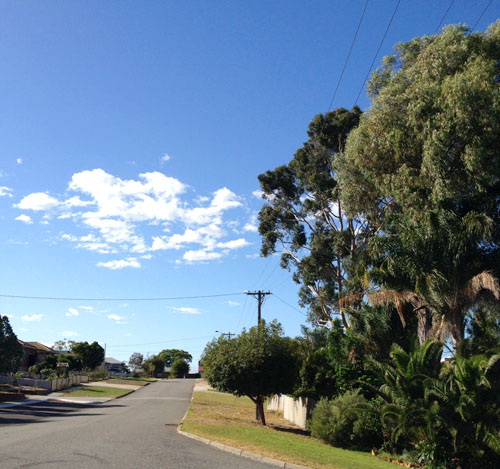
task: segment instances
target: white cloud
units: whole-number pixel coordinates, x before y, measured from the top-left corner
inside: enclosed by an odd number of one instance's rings
[[[203,250],[189,250],[184,253],[183,259],[189,262],[196,262],[213,260],[218,259],[222,257],[221,253],[214,252],[210,252]]]
[[[21,320],[29,322],[35,322],[33,321],[40,322],[43,316],[43,314],[33,314],[31,315],[25,315],[21,317]]]
[[[0,197],[5,196],[10,198],[11,196],[12,198],[12,191],[14,191],[10,188],[5,186],[0,186]]]
[[[15,220],[20,221],[26,224],[33,224],[33,221],[30,216],[23,214],[22,214],[15,218]]]
[[[52,209],[61,205],[59,201],[53,197],[45,193],[40,192],[30,194],[22,199],[19,203],[14,205],[14,207],[19,209],[26,210],[40,211],[44,211]]]
[[[232,301],[228,301],[225,303],[232,307],[236,307],[241,306],[241,304],[237,302]]]
[[[258,227],[254,224],[250,223],[246,223],[243,227],[243,231],[248,232],[253,232],[257,233],[258,231]]]
[[[5,316],[9,319],[11,319],[15,316],[14,315],[10,314],[0,314],[0,316]]]
[[[22,327],[17,330],[24,332],[28,331],[28,329],[23,327]]]
[[[108,315],[108,318],[115,321],[116,324],[127,324],[127,321],[124,320],[127,318],[117,315],[113,314],[109,314],[111,315]]]
[[[201,313],[197,308],[189,307],[172,307],[169,309],[171,309],[178,312],[182,314],[197,315],[201,314]]]
[[[126,259],[109,261],[107,262],[100,262],[95,265],[102,267],[108,268],[112,270],[117,270],[122,269],[128,267],[139,268],[142,266],[137,259],[132,257]]]
[[[77,337],[79,334],[76,332],[69,330],[65,330],[60,333],[61,336],[65,338]]]
[[[45,217],[70,220],[89,229],[90,233],[80,237],[70,233],[61,234],[61,239],[71,242],[75,247],[102,254],[124,252],[129,254],[124,259],[97,263],[98,266],[114,269],[129,267],[140,267],[139,259],[150,259],[150,251],[173,250],[187,250],[182,257],[188,261],[205,261],[218,259],[229,250],[249,245],[245,240],[224,240],[228,235],[227,229],[239,225],[239,221],[227,219],[226,211],[244,207],[241,198],[225,186],[217,190],[208,197],[197,195],[188,201],[184,199],[188,186],[176,179],[157,171],[138,174],[138,179],[121,179],[98,168],[74,173],[68,185],[66,197],[56,197],[44,192],[35,192],[24,197],[15,207],[20,209],[46,212]],[[152,233],[146,238],[139,231],[141,222],[145,224]],[[154,226],[160,227],[160,233],[154,233]],[[27,215],[21,215],[27,223]],[[217,248],[224,251],[215,252]]]
[[[250,243],[241,237],[240,239],[223,242],[217,244],[217,247],[220,248],[232,250],[233,249],[237,249],[250,245]]]
[[[262,199],[263,193],[263,191],[261,190],[256,190],[252,192],[252,195],[257,198],[260,199]]]
[[[80,309],[88,311],[94,311],[94,307],[90,306],[79,306]]]
[[[70,307],[66,313],[65,316],[70,317],[78,316],[79,314],[78,310]]]
[[[171,156],[166,153],[165,154],[161,156],[160,161],[161,163],[165,163],[169,161],[171,158]]]
[[[17,158],[16,161],[17,164],[20,165],[23,163],[23,159],[21,158]]]

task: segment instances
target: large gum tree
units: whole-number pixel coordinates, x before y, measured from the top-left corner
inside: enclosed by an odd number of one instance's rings
[[[500,294],[498,275],[500,239],[500,23],[495,23],[484,33],[472,33],[464,26],[449,26],[440,35],[426,36],[395,45],[395,55],[384,59],[382,67],[373,75],[368,87],[371,98],[370,106],[349,136],[341,169],[341,197],[348,214],[381,229],[369,244],[370,262],[365,270],[372,287],[379,289],[378,300],[411,305],[419,320],[419,336],[422,343],[427,337],[450,337],[454,346],[464,338],[465,314],[482,299],[498,301]]]

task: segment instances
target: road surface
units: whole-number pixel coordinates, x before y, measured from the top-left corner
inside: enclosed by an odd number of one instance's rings
[[[191,397],[194,380],[167,380],[156,382],[122,398],[95,405],[86,405],[52,401],[40,402],[33,405],[0,409],[0,468],[152,468],[198,469],[209,468],[262,469],[270,466],[224,452],[178,434],[176,429],[188,406]]]

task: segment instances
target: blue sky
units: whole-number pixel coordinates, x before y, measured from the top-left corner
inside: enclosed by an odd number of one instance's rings
[[[50,1],[3,1],[0,6],[0,81],[2,112],[0,119],[0,295],[82,298],[70,301],[42,300],[0,297],[0,313],[9,315],[19,339],[50,344],[59,339],[99,341],[111,356],[125,361],[134,352],[154,354],[167,347],[189,350],[196,360],[216,330],[235,333],[256,323],[256,300],[244,294],[244,290],[272,290],[263,308],[263,318],[280,320],[288,336],[298,335],[306,314],[297,305],[297,287],[275,258],[259,259],[260,240],[256,231],[256,215],[260,207],[257,175],[287,162],[306,137],[306,127],[316,113],[327,112],[365,1],[218,1],[212,2]],[[353,106],[397,1],[370,0],[333,106]],[[451,2],[401,0],[374,67],[396,42],[434,33]],[[474,29],[483,30],[499,17],[499,0],[455,0],[442,24],[466,23],[472,27],[485,7],[489,6]],[[143,298],[221,295],[238,295],[158,301],[85,301],[92,298]],[[369,105],[363,90],[357,104],[364,109]]]

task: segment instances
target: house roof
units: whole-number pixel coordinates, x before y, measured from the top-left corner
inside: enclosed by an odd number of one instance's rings
[[[32,347],[33,347],[38,350],[53,353],[54,351],[54,350],[38,342],[25,342],[25,344],[27,344]]]
[[[106,359],[105,357],[105,363],[112,364],[116,364],[116,365],[120,364],[120,365],[125,363],[122,361],[120,361],[111,357],[107,357]]]

